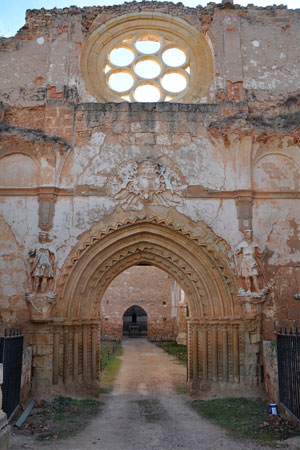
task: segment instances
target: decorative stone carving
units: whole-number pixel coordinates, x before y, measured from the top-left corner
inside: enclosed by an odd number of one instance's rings
[[[182,202],[182,190],[186,187],[179,184],[179,178],[177,174],[166,167],[153,158],[144,158],[137,161],[130,167],[125,168],[121,174],[122,183],[117,192],[115,193],[114,198],[121,203],[124,209],[142,209],[145,203],[153,205],[166,206],[179,206]]]
[[[52,291],[54,287],[54,267],[56,260],[56,252],[53,246],[49,244],[49,238],[48,233],[42,231],[39,235],[39,244],[36,248],[29,251],[29,255],[30,263],[31,267],[32,287],[34,293],[43,293]]]
[[[25,297],[30,309],[32,318],[45,318],[49,317],[52,308],[56,301],[56,294],[54,290],[54,277],[56,257],[56,252],[53,246],[49,244],[49,237],[47,232],[39,232],[39,245],[34,249],[29,250],[30,271],[32,280],[32,288],[31,292],[26,293]]]
[[[267,288],[265,285],[265,280],[263,274],[263,269],[261,259],[263,251],[253,239],[253,234],[252,230],[245,230],[244,235],[245,239],[238,245],[235,251],[236,267],[237,265],[238,274],[241,286],[238,295],[240,296],[261,297],[265,295]]]
[[[164,269],[180,282],[187,294],[192,288],[197,290],[190,294],[195,298],[196,291],[201,296],[208,297],[203,290],[203,283],[194,271],[190,272],[190,267],[195,266],[193,262],[187,266],[187,260],[179,261],[178,257],[182,256],[185,246],[180,251],[176,244],[185,241],[187,245],[192,245],[194,249],[191,257],[194,262],[195,254],[206,266],[209,273],[212,267],[215,274],[221,277],[225,290],[220,297],[220,301],[232,316],[235,307],[232,295],[237,293],[236,279],[228,259],[229,246],[206,225],[202,222],[193,223],[185,216],[177,212],[176,208],[160,208],[158,212],[156,207],[146,205],[143,211],[132,211],[130,215],[119,206],[112,215],[106,216],[87,233],[83,235],[66,260],[62,269],[57,285],[57,292],[59,300],[59,308],[63,308],[65,315],[71,310],[73,315],[77,310],[74,304],[70,305],[70,298],[76,298],[76,303],[82,301],[82,308],[85,304],[86,294],[82,294],[82,286],[79,280],[76,267],[86,259],[85,265],[89,267],[89,255],[94,247],[101,248],[100,255],[106,248],[108,241],[110,252],[101,264],[101,258],[93,258],[92,272],[96,277],[87,276],[86,281],[95,279],[95,286],[88,285],[89,305],[94,304],[94,296],[98,303],[101,289],[105,289],[115,276],[114,269],[119,272],[126,269],[130,265],[138,264],[142,260],[146,260]],[[145,244],[142,249],[140,245],[128,249],[127,239],[133,233],[142,232],[141,241]],[[143,229],[151,231],[151,243],[146,244]],[[162,246],[162,239],[168,239],[168,244],[172,243],[170,250],[165,254],[167,246]],[[201,302],[195,300],[194,305],[198,313],[201,317]],[[146,247],[153,248],[153,244],[158,251],[146,251]],[[124,246],[125,252],[119,248],[121,240]],[[171,247],[175,255],[170,260]],[[130,252],[134,261],[130,259],[127,250]],[[153,239],[158,240],[155,246]],[[120,258],[115,254],[120,252]],[[174,259],[174,263],[170,262]]]
[[[56,292],[51,292],[43,295],[39,295],[35,293],[29,293],[25,294],[26,301],[28,302],[31,313],[31,318],[39,317],[39,318],[43,317],[45,318],[49,317],[52,308],[56,302]]]

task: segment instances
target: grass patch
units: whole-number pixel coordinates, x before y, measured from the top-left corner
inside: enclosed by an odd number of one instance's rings
[[[153,423],[160,422],[164,417],[164,412],[158,399],[145,399],[141,400],[138,400],[134,402],[138,404],[140,411],[143,416],[148,423]]]
[[[110,341],[105,340],[101,341],[100,352],[100,371],[104,370],[107,364],[110,359],[118,350],[121,346],[121,345],[120,341]]]
[[[180,394],[184,395],[182,394],[187,394],[188,392],[188,388],[186,384],[184,385],[179,385],[175,386],[175,389],[176,393]]]
[[[113,383],[120,369],[121,361],[119,358],[123,353],[123,349],[120,343],[115,349],[114,353],[111,353],[104,370],[101,372],[100,379],[100,393],[110,393],[113,388]]]
[[[279,416],[274,416],[269,413],[268,405],[264,400],[260,399],[232,398],[225,399],[203,400],[197,400],[191,403],[192,407],[200,414],[205,417],[213,420],[219,425],[223,427],[233,435],[259,441],[266,443],[299,435],[300,431],[300,427],[290,422]]]
[[[169,354],[175,356],[182,364],[187,365],[187,346],[177,344],[176,341],[158,341],[153,343],[157,345],[157,346],[161,348]]]
[[[42,400],[37,402],[21,431],[24,434],[29,434],[33,435],[39,440],[47,440],[65,438],[76,434],[83,429],[90,419],[96,415],[100,410],[103,403],[99,401],[91,399],[85,399],[79,400],[66,397],[60,396],[51,401]]]

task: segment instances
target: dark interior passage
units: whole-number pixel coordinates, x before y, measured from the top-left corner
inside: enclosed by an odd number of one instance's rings
[[[147,326],[148,318],[147,314],[144,309],[136,305],[133,305],[126,310],[123,316],[123,335],[131,337],[147,337]]]

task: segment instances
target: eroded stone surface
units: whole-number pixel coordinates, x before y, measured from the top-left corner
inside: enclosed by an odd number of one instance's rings
[[[110,7],[68,8],[27,12],[26,26],[13,38],[0,38],[0,211],[1,325],[23,327],[26,341],[33,345],[34,387],[45,392],[54,384],[58,390],[64,384],[71,392],[79,379],[81,388],[97,389],[100,326],[98,318],[101,298],[110,283],[123,270],[140,263],[156,265],[171,274],[185,291],[190,313],[187,341],[189,350],[189,381],[194,387],[202,381],[202,387],[214,382],[255,384],[259,382],[261,339],[273,340],[279,328],[299,326],[299,306],[293,296],[300,291],[300,210],[299,206],[300,138],[300,105],[299,12],[280,7],[260,8],[210,4],[206,7],[189,8],[169,3],[143,2]],[[214,55],[214,78],[207,95],[187,103],[103,103],[91,95],[82,75],[84,44],[91,34],[109,20],[128,14],[138,15],[140,10],[173,16],[193,26],[207,41]],[[238,299],[239,273],[233,254],[247,229],[252,229],[258,246],[265,249],[261,259],[264,280],[268,287],[262,304],[250,296]],[[32,271],[28,259],[28,251],[35,247],[39,231],[49,232],[56,255],[51,288],[47,286],[47,298],[32,299],[30,311],[24,293],[32,294]],[[150,169],[139,172],[146,161]],[[41,279],[37,291],[44,290]]]

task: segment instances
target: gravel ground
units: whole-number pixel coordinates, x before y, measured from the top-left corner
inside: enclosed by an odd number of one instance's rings
[[[63,450],[90,450],[94,449],[109,450],[173,450],[177,449],[194,450],[256,450],[271,447],[264,447],[246,440],[234,440],[228,437],[225,431],[214,424],[201,417],[189,407],[185,398],[175,392],[175,387],[185,384],[186,369],[161,349],[143,339],[129,339],[123,341],[124,352],[122,358],[121,368],[115,382],[112,394],[102,396],[105,406],[102,412],[92,420],[84,430],[74,437],[63,440],[56,440],[49,443],[35,441],[31,438],[20,436],[14,436],[10,450],[21,450],[26,447],[32,450],[48,449]]]

